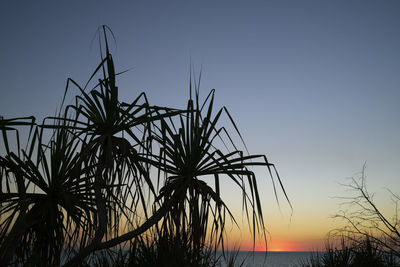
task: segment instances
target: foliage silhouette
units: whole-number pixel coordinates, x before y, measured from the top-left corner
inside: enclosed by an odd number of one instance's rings
[[[386,216],[380,207],[374,202],[374,195],[368,191],[365,173],[365,165],[364,165],[359,179],[351,178],[351,182],[346,187],[356,194],[351,196],[343,197],[344,201],[343,205],[346,209],[341,210],[335,217],[344,221],[345,226],[332,232],[334,233],[346,236],[355,243],[360,243],[360,247],[366,248],[368,243],[375,247],[379,247],[400,258],[400,221],[398,217],[400,197],[396,194],[389,190],[388,191],[394,204],[393,217]],[[364,240],[368,240],[367,244]]]
[[[346,224],[341,228],[331,231],[330,236],[333,240],[340,236],[341,242],[339,247],[334,247],[329,241],[326,247],[326,251],[322,256],[318,255],[311,258],[300,266],[371,266],[375,267],[384,266],[393,267],[400,266],[400,241],[398,211],[399,196],[389,190],[389,192],[395,205],[394,216],[391,218],[385,215],[375,203],[373,198],[373,194],[369,192],[366,185],[365,166],[364,165],[359,179],[352,177],[349,184],[345,184],[346,188],[355,194],[352,195],[339,197],[345,202],[341,204],[343,209],[333,218],[341,219]]]
[[[144,240],[142,234],[151,231],[155,232],[160,241],[163,237],[169,242],[175,238],[180,242],[184,242],[192,253],[200,258],[204,251],[212,246],[214,250],[223,245],[226,215],[235,221],[220,193],[220,179],[227,179],[236,184],[243,194],[243,206],[255,240],[257,232],[263,233],[266,243],[264,222],[256,177],[250,168],[254,166],[264,166],[272,179],[275,193],[277,197],[274,179],[277,179],[285,197],[289,201],[276,169],[264,155],[250,155],[239,150],[225,127],[218,126],[220,116],[225,113],[242,142],[242,136],[225,106],[212,116],[214,100],[214,89],[200,106],[199,83],[195,83],[195,101],[192,100],[192,77],[190,81],[190,97],[186,110],[149,105],[146,94],[142,93],[130,103],[119,101],[116,77],[121,73],[116,73],[113,59],[108,46],[107,33],[113,33],[106,25],[99,32],[101,60],[85,86],[81,87],[73,79],[68,79],[60,110],[55,116],[48,117],[39,125],[33,117],[6,119],[0,117],[0,127],[4,149],[0,156],[1,191],[0,200],[0,262],[20,264],[41,259],[40,266],[71,266],[83,264],[86,257],[98,251],[126,243]],[[67,93],[71,90],[71,86],[75,86],[79,93],[75,98],[74,104],[64,105]],[[26,148],[20,148],[19,130],[30,128]],[[208,176],[214,178],[214,188],[207,183]],[[10,131],[16,133],[10,143]],[[231,144],[233,150],[229,151],[226,144]],[[102,42],[105,50],[103,55]]]

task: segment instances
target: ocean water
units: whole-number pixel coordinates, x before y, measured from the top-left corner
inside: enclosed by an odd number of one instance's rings
[[[230,252],[228,251],[226,255],[229,257],[237,253],[235,264],[234,266],[251,267],[300,267],[300,263],[308,261],[312,255],[314,256],[323,254],[323,252],[268,252],[267,254],[264,252],[243,251],[235,252],[236,251]],[[228,267],[222,256],[222,252],[217,252],[217,257],[220,257],[219,267]],[[103,255],[100,252],[99,255]],[[243,265],[239,265],[242,263],[243,261]]]
[[[267,256],[265,252],[251,252],[241,251],[237,253],[236,261],[236,265],[240,266],[240,263],[244,262],[243,267],[288,267],[299,266],[300,263],[309,260],[311,256],[321,252],[267,252]],[[227,252],[230,253],[235,253],[233,252]],[[222,266],[227,266],[223,264]]]

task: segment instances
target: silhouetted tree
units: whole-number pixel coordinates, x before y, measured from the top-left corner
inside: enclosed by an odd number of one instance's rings
[[[356,194],[349,197],[343,197],[346,202],[342,204],[347,208],[333,217],[341,219],[346,223],[344,227],[333,231],[341,235],[344,235],[355,244],[360,244],[360,247],[366,247],[365,243],[369,243],[373,246],[376,246],[397,256],[400,257],[400,221],[398,217],[400,196],[388,189],[388,191],[394,204],[394,208],[393,217],[384,214],[381,209],[376,204],[373,198],[375,196],[369,192],[366,185],[365,164],[359,179],[351,178],[351,182],[345,186]],[[367,238],[368,242],[365,241]]]
[[[9,119],[0,118],[1,144],[4,148],[0,154],[0,260],[1,264],[28,262],[43,266],[58,266],[63,263],[67,266],[73,266],[82,262],[85,257],[98,250],[109,248],[137,238],[153,227],[160,230],[156,233],[172,233],[176,238],[184,234],[189,246],[195,251],[200,251],[205,247],[206,236],[215,247],[222,244],[226,212],[234,220],[220,194],[220,179],[228,179],[239,187],[243,194],[244,208],[255,235],[257,231],[266,234],[256,178],[250,167],[256,165],[266,167],[273,181],[277,179],[286,198],[286,193],[274,166],[262,155],[250,155],[238,149],[227,130],[217,124],[221,115],[226,113],[238,136],[242,138],[230,114],[223,107],[213,116],[214,90],[209,94],[203,104],[199,105],[199,83],[195,89],[195,104],[190,96],[186,110],[181,110],[150,105],[144,92],[130,103],[123,102],[119,99],[114,62],[108,46],[107,27],[103,26],[99,38],[101,61],[83,88],[69,78],[60,110],[56,116],[48,117],[39,125],[33,117]],[[72,85],[78,89],[74,104],[64,105],[65,98]],[[28,127],[29,133],[25,148],[21,148],[19,133],[22,127]],[[218,148],[217,139],[223,144],[231,143],[233,150]],[[214,187],[207,183],[206,176],[214,177]],[[103,54],[101,36],[105,45]],[[152,176],[152,169],[158,174]],[[207,226],[210,218],[211,227]]]

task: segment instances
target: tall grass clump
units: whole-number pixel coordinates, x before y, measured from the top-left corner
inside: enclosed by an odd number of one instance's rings
[[[339,246],[335,246],[328,242],[324,252],[312,254],[309,259],[299,262],[299,266],[304,267],[363,267],[361,266],[370,267],[395,267],[400,266],[400,260],[396,255],[391,252],[386,250],[382,247],[374,245],[367,237],[357,242],[353,242],[353,238],[343,237],[342,238]]]

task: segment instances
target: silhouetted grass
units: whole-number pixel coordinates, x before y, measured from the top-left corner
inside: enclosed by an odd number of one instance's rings
[[[334,247],[329,241],[326,246],[326,250],[322,255],[315,253],[311,255],[309,259],[298,262],[300,267],[396,267],[400,266],[400,259],[391,252],[386,251],[378,245],[376,245],[367,237],[360,241],[354,242],[350,239],[345,237],[341,239],[340,247]]]
[[[187,241],[173,237],[169,238],[155,235],[154,239],[149,237],[145,238],[140,238],[127,246],[117,249],[108,249],[93,254],[78,266],[85,267],[91,266],[96,267],[222,267],[243,267],[245,259],[239,261],[238,256],[240,250],[228,251],[225,252],[225,257],[212,249],[206,248],[202,249],[200,253],[190,248]]]

